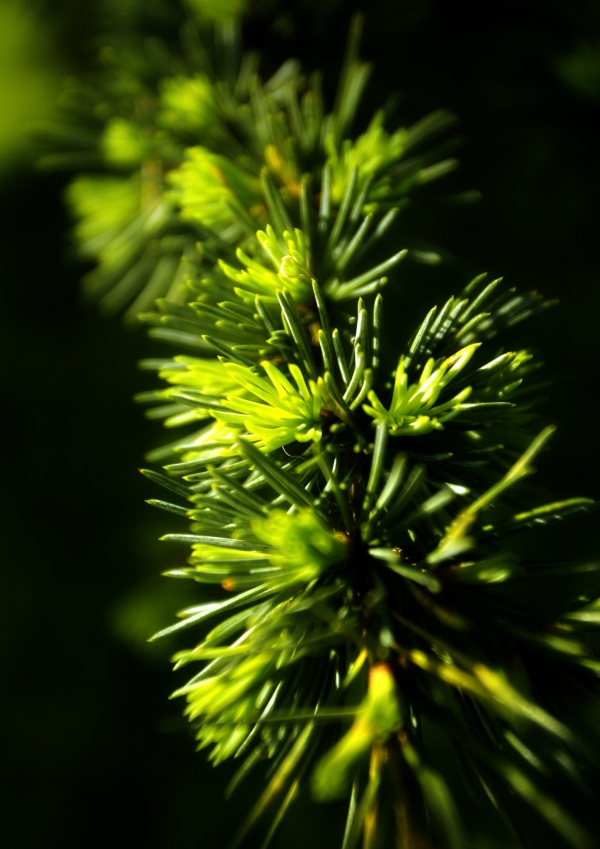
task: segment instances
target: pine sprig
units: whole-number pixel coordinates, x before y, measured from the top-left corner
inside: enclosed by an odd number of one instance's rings
[[[520,294],[480,275],[441,307],[433,307],[408,341],[384,333],[382,289],[407,252],[382,253],[407,195],[454,166],[431,142],[452,123],[448,113],[436,113],[410,128],[387,132],[378,111],[362,134],[350,135],[370,69],[356,56],[354,29],[335,101],[328,113],[317,75],[308,80],[292,62],[263,83],[253,57],[240,57],[236,26],[218,23],[215,56],[189,36],[183,61],[159,48],[105,54],[109,67],[91,84],[76,84],[69,93],[73,120],[53,129],[73,144],[71,153],[48,156],[43,164],[106,168],[110,173],[77,176],[69,193],[82,253],[99,262],[86,283],[109,309],[125,305],[151,327],[150,335],[189,353],[142,363],[158,374],[162,387],[139,396],[151,417],[185,433],[149,456],[167,472],[144,471],[170,498],[149,502],[190,522],[162,539],[192,552],[169,576],[221,588],[179,613],[179,619],[154,637],[196,633],[196,644],[175,654],[176,667],[201,666],[173,695],[185,698],[200,748],[210,748],[212,760],[241,759],[235,787],[261,759],[273,762],[271,776],[241,832],[247,833],[267,811],[273,819],[267,842],[304,783],[319,801],[347,796],[350,807],[342,847],[378,847],[394,839],[384,806],[392,798],[397,846],[474,846],[471,819],[451,776],[460,773],[485,811],[504,820],[519,842],[519,809],[533,810],[571,846],[588,849],[593,840],[560,798],[586,786],[586,752],[568,701],[549,693],[544,679],[549,668],[567,677],[574,693],[598,690],[598,564],[522,563],[504,542],[511,535],[597,505],[584,497],[517,509],[511,497],[554,430],[535,422],[538,387],[530,380],[538,365],[529,351],[497,348],[496,336],[550,305],[536,292]],[[553,604],[527,588],[554,585]],[[454,746],[455,761],[435,749],[440,738]]]
[[[254,235],[269,223],[279,237],[298,226],[313,243],[313,262],[330,264],[323,282],[333,298],[349,298],[361,293],[375,279],[351,273],[362,253],[390,227],[406,196],[420,185],[448,172],[456,164],[435,147],[424,153],[423,147],[452,124],[452,116],[440,111],[411,128],[388,133],[378,112],[366,132],[352,140],[349,135],[369,73],[369,66],[349,54],[333,111],[326,115],[318,76],[307,80],[295,62],[286,63],[269,81],[261,81],[253,56],[242,57],[236,25],[216,24],[222,48],[213,58],[195,39],[184,38],[184,57],[174,57],[156,41],[102,51],[102,69],[87,81],[69,81],[63,96],[63,117],[44,129],[61,150],[40,158],[41,167],[106,168],[113,176],[92,174],[75,178],[67,198],[78,220],[76,234],[82,255],[99,263],[84,281],[86,289],[110,312],[134,301],[127,314],[132,318],[163,296],[177,303],[187,303],[184,275],[209,272],[216,257],[228,261],[238,247],[255,249]],[[398,261],[397,257],[381,262],[380,277]]]

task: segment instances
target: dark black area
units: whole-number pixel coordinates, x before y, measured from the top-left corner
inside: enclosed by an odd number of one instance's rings
[[[10,776],[1,797],[0,829],[6,849],[44,849],[125,845],[155,849],[224,845],[262,785],[258,774],[229,802],[222,798],[230,767],[214,770],[195,749],[178,704],[166,699],[175,685],[167,660],[175,646],[144,645],[126,630],[142,586],[153,600],[165,586],[147,633],[168,622],[174,610],[189,602],[181,588],[156,576],[180,555],[155,542],[171,521],[142,502],[158,494],[135,470],[159,436],[130,398],[148,382],[135,363],[158,350],[141,332],[125,331],[118,319],[102,319],[78,297],[81,268],[67,258],[68,224],[61,197],[64,179],[23,172],[4,180],[0,231],[2,272],[2,420],[4,427],[0,500],[4,522],[0,636],[3,675],[1,758]],[[514,344],[527,344],[541,353],[550,385],[541,411],[559,427],[550,452],[540,462],[539,482],[551,496],[600,495],[597,409],[600,293],[597,263],[600,99],[564,77],[560,60],[587,44],[600,46],[600,3],[567,0],[460,2],[445,0],[372,0],[367,6],[363,55],[375,63],[367,109],[399,91],[398,122],[409,122],[442,105],[456,111],[463,140],[460,170],[405,213],[407,238],[426,238],[448,255],[443,267],[402,266],[387,315],[389,332],[407,337],[429,307],[461,289],[470,276],[485,270],[519,288],[534,288],[560,300],[560,306],[514,330]],[[259,6],[247,26],[247,44],[264,50],[270,67],[293,53],[310,67],[325,66],[329,88],[339,68],[350,14],[360,3],[297,1]],[[111,23],[98,2],[65,2],[46,3],[74,68],[85,66],[91,54],[83,45]],[[299,806],[280,834],[278,846],[338,845],[341,809]],[[594,516],[531,536],[531,553],[582,558],[598,556]],[[454,190],[481,189],[483,201],[458,208],[445,199]],[[160,18],[171,33],[172,8]]]

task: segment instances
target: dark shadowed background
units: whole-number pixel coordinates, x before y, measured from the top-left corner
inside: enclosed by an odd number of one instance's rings
[[[195,749],[178,703],[167,700],[176,683],[167,661],[175,644],[147,644],[146,637],[171,621],[174,611],[194,601],[198,590],[158,576],[182,557],[155,540],[160,534],[182,527],[143,503],[158,493],[136,470],[161,435],[130,400],[149,380],[135,366],[140,357],[161,355],[157,344],[81,303],[77,284],[83,270],[72,257],[62,194],[68,175],[39,175],[28,165],[23,130],[29,120],[45,114],[60,75],[91,67],[94,41],[109,28],[147,26],[173,40],[177,17],[176,1],[58,0],[27,4],[0,0],[0,233],[3,457],[0,476],[0,514],[3,518],[0,649],[2,659],[1,758],[9,778],[1,795],[0,840],[7,849],[64,849],[124,845],[154,849],[220,846],[229,838],[260,786],[259,773],[227,803],[221,798],[231,768],[213,769]],[[459,291],[471,276],[485,270],[521,289],[534,288],[560,300],[560,305],[514,331],[514,340],[540,351],[550,385],[540,411],[560,427],[537,477],[550,494],[600,496],[597,404],[600,340],[599,230],[600,166],[600,3],[589,0],[472,0],[369,0],[362,54],[376,64],[367,99],[368,110],[398,94],[397,122],[410,122],[441,106],[458,113],[461,168],[404,213],[406,238],[437,246],[447,258],[441,267],[403,264],[385,301],[388,332],[408,337],[430,306]],[[294,54],[308,67],[323,67],[331,90],[339,68],[351,11],[362,5],[333,0],[260,3],[245,27],[246,46],[263,50],[267,69]],[[302,800],[277,838],[278,847],[339,845],[342,809],[310,806]],[[532,536],[526,546],[540,555],[581,558],[598,556],[595,515]],[[482,191],[482,201],[458,206],[449,196],[470,188]],[[494,834],[482,838],[481,847],[495,847]]]

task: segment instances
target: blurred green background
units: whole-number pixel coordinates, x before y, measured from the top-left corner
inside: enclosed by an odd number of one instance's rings
[[[0,0],[0,230],[3,458],[0,491],[3,539],[0,645],[3,684],[0,757],[8,775],[1,798],[0,839],[7,849],[67,849],[116,844],[156,849],[184,846],[217,847],[228,839],[262,783],[258,772],[230,802],[221,797],[231,769],[213,770],[195,750],[179,704],[166,699],[176,683],[167,663],[174,644],[147,644],[145,640],[198,591],[158,576],[181,556],[155,541],[159,534],[182,527],[143,503],[157,492],[135,470],[161,436],[130,399],[149,384],[135,362],[161,350],[141,332],[126,331],[118,319],[102,319],[79,299],[78,282],[83,270],[72,257],[62,192],[69,176],[36,174],[27,141],[30,122],[47,117],[62,74],[87,70],[107,30],[145,27],[173,41],[179,12],[175,0],[49,0],[31,3]],[[369,90],[368,107],[399,94],[398,121],[407,123],[440,106],[454,109],[460,118],[462,168],[404,215],[407,237],[440,246],[447,261],[435,268],[404,264],[385,305],[389,331],[406,338],[425,311],[484,269],[518,287],[539,289],[562,302],[543,317],[514,329],[514,339],[541,352],[551,384],[541,411],[560,428],[537,478],[550,494],[600,496],[597,402],[599,360],[598,201],[600,189],[600,2],[567,0],[369,0],[362,54],[377,65]],[[331,89],[340,65],[350,12],[361,5],[340,0],[257,1],[244,27],[247,46],[263,50],[268,68],[294,54],[309,68],[323,66]],[[339,845],[340,807],[309,807],[303,799],[278,836],[277,846]],[[594,516],[531,536],[524,549],[539,556],[584,558],[598,556]],[[454,191],[481,189],[483,201],[461,206],[450,198]],[[480,846],[495,847],[492,834]]]

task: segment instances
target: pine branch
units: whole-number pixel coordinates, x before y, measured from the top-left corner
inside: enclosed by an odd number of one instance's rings
[[[200,663],[200,670],[175,692],[213,762],[243,758],[235,786],[262,758],[273,761],[271,777],[242,831],[247,832],[269,810],[268,840],[305,783],[318,800],[347,796],[350,806],[342,847],[376,847],[391,839],[382,810],[392,794],[398,847],[447,846],[460,849],[474,839],[470,817],[450,777],[459,770],[483,806],[509,822],[520,806],[533,810],[573,847],[592,847],[592,838],[553,794],[553,786],[585,786],[586,750],[568,703],[542,685],[549,663],[577,692],[598,689],[598,598],[580,594],[576,577],[583,570],[596,577],[599,565],[520,563],[504,542],[512,534],[597,505],[589,499],[568,499],[516,511],[510,497],[553,432],[536,421],[535,361],[530,351],[499,351],[494,340],[510,326],[550,306],[538,293],[520,294],[480,275],[440,308],[433,307],[408,341],[382,333],[383,286],[400,276],[406,247],[382,256],[383,235],[397,241],[396,218],[408,195],[455,166],[430,143],[452,123],[448,113],[437,112],[411,127],[388,132],[378,110],[362,134],[351,135],[370,69],[357,58],[355,23],[333,108],[324,103],[318,77],[307,80],[295,64],[286,64],[265,83],[239,45],[236,25],[217,21],[215,54],[188,35],[183,59],[162,51],[108,52],[108,67],[93,80],[69,85],[64,121],[51,128],[64,151],[44,157],[42,166],[101,167],[106,172],[76,176],[68,192],[81,254],[98,262],[84,284],[106,310],[123,308],[150,326],[150,336],[192,352],[143,362],[163,383],[138,397],[168,429],[184,427],[184,435],[151,454],[150,462],[166,462],[165,472],[143,472],[179,500],[149,502],[190,522],[163,540],[192,548],[186,564],[166,574],[221,588],[217,599],[192,605],[156,638],[191,629],[198,642],[174,656],[176,668]],[[564,587],[561,606],[533,604],[523,587],[542,582]],[[432,742],[441,738],[454,743],[458,757],[451,767]],[[392,374],[381,363],[396,362]]]

